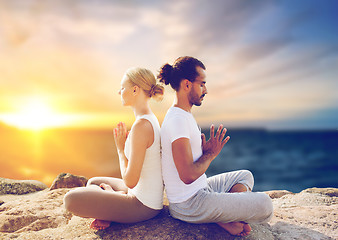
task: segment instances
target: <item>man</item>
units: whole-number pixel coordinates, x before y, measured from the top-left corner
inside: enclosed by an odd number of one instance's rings
[[[176,98],[174,104],[168,111],[161,127],[162,161],[162,170],[166,193],[169,201],[169,211],[174,218],[193,223],[204,223],[215,222],[233,235],[244,236],[248,235],[251,230],[249,223],[269,221],[273,214],[272,202],[266,193],[255,193],[251,192],[254,183],[252,173],[246,170],[225,173],[208,178],[205,173],[211,163],[216,157],[230,138],[225,136],[227,130],[221,125],[217,129],[211,124],[210,133],[210,138],[207,142],[205,136],[201,132],[191,112],[193,106],[200,106],[207,92],[206,83],[206,69],[203,63],[194,57],[179,57],[173,65],[167,64],[163,65],[158,76],[161,82],[171,86],[176,92]]]

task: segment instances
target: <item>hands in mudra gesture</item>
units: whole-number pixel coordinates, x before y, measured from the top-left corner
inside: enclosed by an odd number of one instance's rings
[[[208,141],[206,141],[206,137],[202,132],[201,138],[202,136],[202,146],[203,154],[209,154],[214,158],[219,154],[223,147],[228,141],[231,138],[228,136],[224,138],[227,131],[227,129],[223,127],[222,123],[218,128],[215,136],[214,130],[215,131],[214,125],[211,125],[210,130],[210,137]]]
[[[119,122],[116,128],[113,130],[114,138],[117,150],[123,152],[125,147],[125,143],[129,133],[127,130],[125,123]]]

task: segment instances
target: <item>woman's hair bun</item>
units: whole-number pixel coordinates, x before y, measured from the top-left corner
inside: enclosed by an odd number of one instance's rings
[[[165,63],[160,69],[159,73],[157,77],[161,83],[164,83],[166,85],[170,84],[172,82],[173,68],[171,64]]]
[[[163,99],[164,89],[164,87],[159,84],[154,84],[156,85],[153,85],[150,91],[150,97],[154,98],[155,100],[159,101]]]

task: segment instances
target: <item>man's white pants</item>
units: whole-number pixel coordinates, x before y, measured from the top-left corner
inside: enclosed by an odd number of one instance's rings
[[[248,223],[257,223],[269,221],[273,215],[273,208],[271,199],[267,194],[260,192],[249,192],[252,190],[254,183],[253,177],[250,171],[244,170],[240,170],[221,174],[208,178],[208,187],[201,189],[194,195],[186,201],[179,203],[170,203],[169,208],[171,216],[180,220],[193,223],[202,223],[221,222],[225,223],[230,222],[238,222],[242,221]],[[229,193],[230,189],[236,184],[242,184],[247,187],[248,191],[239,193]]]

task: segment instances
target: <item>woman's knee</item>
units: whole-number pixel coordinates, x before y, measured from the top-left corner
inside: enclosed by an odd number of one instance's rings
[[[63,201],[65,209],[70,212],[76,212],[76,206],[80,205],[79,204],[80,198],[77,190],[75,189],[76,190],[71,190],[67,193],[65,195]]]
[[[102,182],[101,178],[99,177],[93,177],[89,179],[86,185],[86,186],[93,185],[97,185],[99,186]]]

